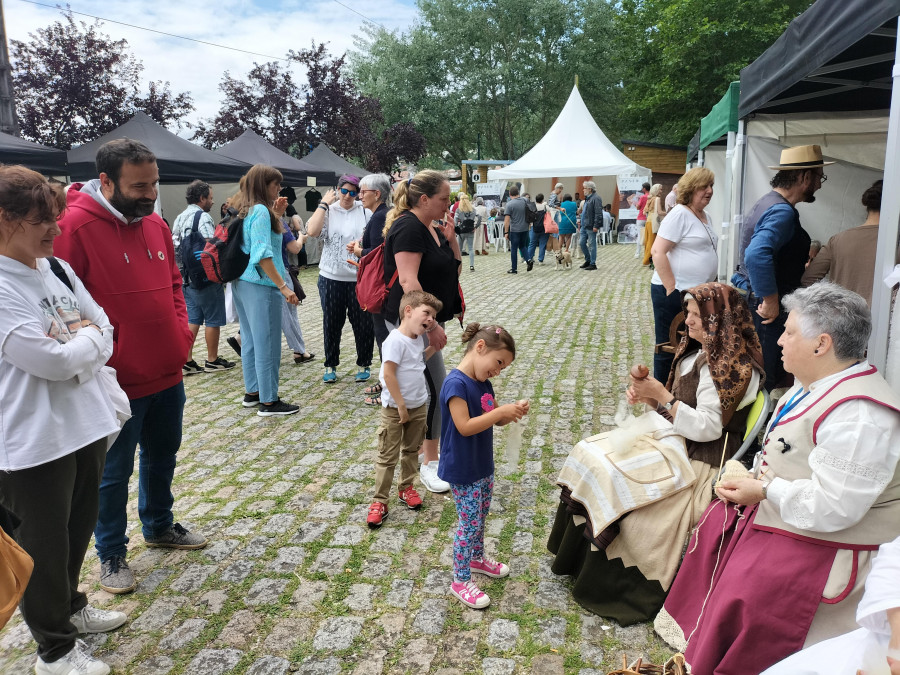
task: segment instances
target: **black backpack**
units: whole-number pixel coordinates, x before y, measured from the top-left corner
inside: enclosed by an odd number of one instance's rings
[[[476,222],[474,218],[470,212],[469,217],[466,217],[460,221],[460,224],[457,229],[459,234],[466,234],[470,233],[474,231]]]
[[[182,237],[180,248],[182,277],[184,284],[197,290],[201,290],[213,284],[208,278],[206,272],[198,256],[205,248],[207,241],[199,231],[199,222],[204,212],[199,209],[194,215],[192,227],[190,231]]]
[[[535,202],[527,201],[526,204],[526,222],[531,225],[543,222],[543,212],[539,212]]]

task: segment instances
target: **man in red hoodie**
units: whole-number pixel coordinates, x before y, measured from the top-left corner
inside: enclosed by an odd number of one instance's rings
[[[109,451],[100,488],[100,510],[95,532],[96,548],[101,561],[101,588],[112,593],[128,593],[137,586],[126,560],[128,483],[134,469],[135,446],[140,443],[138,508],[145,542],[150,546],[184,549],[203,548],[208,540],[174,522],[171,485],[181,440],[185,395],[181,371],[193,344],[169,227],[153,211],[160,179],[155,156],[145,145],[129,138],[107,142],[97,151],[96,162],[99,179],[72,185],[67,195],[68,210],[59,224],[62,234],[55,240],[55,254],[67,261],[109,317],[114,328],[114,351],[108,365],[116,369],[119,382],[130,399],[132,416]]]

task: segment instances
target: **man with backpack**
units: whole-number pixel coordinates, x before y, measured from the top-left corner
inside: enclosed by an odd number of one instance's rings
[[[172,228],[172,235],[176,253],[176,259],[182,272],[184,297],[187,308],[188,324],[195,341],[201,326],[205,324],[205,337],[207,348],[207,358],[202,368],[192,357],[183,365],[183,374],[187,376],[205,372],[221,372],[235,367],[235,363],[227,361],[218,354],[220,329],[226,322],[224,285],[210,281],[198,257],[203,250],[208,240],[214,237],[215,226],[209,212],[214,201],[211,187],[203,181],[195,180],[186,189],[187,208],[176,219]]]

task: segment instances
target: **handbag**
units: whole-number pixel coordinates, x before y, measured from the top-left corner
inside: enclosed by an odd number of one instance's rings
[[[301,303],[307,296],[298,278],[299,270],[299,266],[292,265],[287,269],[293,285],[293,290]]]
[[[544,232],[550,234],[559,234],[559,227],[553,215],[549,210],[547,210],[544,217]]]
[[[0,527],[0,630],[4,627],[14,612],[24,593],[32,573],[34,564],[32,558]]]

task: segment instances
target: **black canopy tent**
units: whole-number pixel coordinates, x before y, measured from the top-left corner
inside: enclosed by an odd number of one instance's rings
[[[307,163],[325,170],[334,172],[337,178],[345,174],[355,175],[360,178],[371,173],[363,168],[356,166],[345,160],[336,154],[322,142],[302,160]]]
[[[739,116],[743,118],[755,112],[778,113],[888,109],[891,101],[891,76],[894,60],[900,0],[843,0],[839,2],[819,0],[790,24],[782,36],[754,62],[742,70]]]
[[[742,70],[739,112],[742,133],[749,141],[742,146],[742,164],[746,167],[748,146],[754,117],[857,113],[885,120],[883,170],[885,184],[896,185],[900,179],[900,78],[892,77],[900,59],[897,39],[900,0],[819,0],[791,23],[783,35],[753,63]],[[881,281],[895,265],[900,227],[900,197],[895,190],[884,191],[882,206],[872,303],[872,329],[867,359],[883,371],[887,362],[891,291]],[[900,387],[900,375],[887,373],[894,388]],[[740,191],[741,207],[745,205],[743,170]],[[825,133],[820,135],[831,146],[831,138]]]
[[[50,176],[66,176],[68,172],[65,151],[47,147],[31,141],[4,133],[0,133],[0,163],[12,165],[19,164],[38,172]]]
[[[68,152],[69,170],[72,181],[82,181],[96,178],[95,155],[100,146],[114,139],[129,138],[143,142],[156,155],[161,183],[187,183],[198,178],[208,182],[236,182],[249,168],[248,164],[213,152],[180,137],[164,128],[143,112],[138,112],[131,120],[109,133]]]
[[[307,177],[315,178],[317,185],[333,185],[337,178],[334,171],[317,167],[305,161],[299,160],[275,147],[253,131],[248,128],[241,136],[217,149],[216,154],[251,164],[266,164],[277,168],[282,174],[284,178],[284,184],[299,187],[307,187]]]

